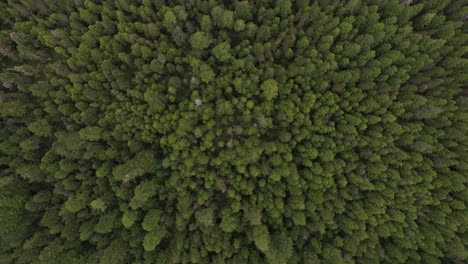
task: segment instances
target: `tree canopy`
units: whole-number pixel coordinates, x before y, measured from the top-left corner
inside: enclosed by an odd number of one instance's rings
[[[463,263],[467,262],[468,105],[467,2],[463,0],[348,0],[277,0],[273,1],[151,0],[23,0],[0,2],[0,263],[113,263],[333,263]]]

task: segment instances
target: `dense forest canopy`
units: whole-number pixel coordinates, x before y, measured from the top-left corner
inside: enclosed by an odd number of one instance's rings
[[[298,263],[465,263],[467,259],[468,106],[467,5],[466,0],[315,0],[252,0],[248,1],[184,0],[0,0],[0,263],[66,264],[87,263]]]

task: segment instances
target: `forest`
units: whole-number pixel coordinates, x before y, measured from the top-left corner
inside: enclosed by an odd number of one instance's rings
[[[464,0],[59,0],[0,0],[0,264],[124,264],[177,263],[252,264],[443,263],[468,263],[468,23],[468,2]]]

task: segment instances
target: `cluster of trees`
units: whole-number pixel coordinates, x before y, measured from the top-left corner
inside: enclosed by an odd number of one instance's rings
[[[426,0],[408,1],[388,0],[277,0],[273,1],[157,0],[74,0],[4,0],[0,2],[0,252],[0,263],[287,263],[463,263],[467,260],[468,102],[467,13],[468,7],[465,0]]]

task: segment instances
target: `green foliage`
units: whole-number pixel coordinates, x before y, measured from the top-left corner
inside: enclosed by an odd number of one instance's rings
[[[126,0],[78,1],[25,0],[0,2],[0,180],[0,263],[372,263],[466,263],[468,128],[466,0],[310,1],[306,0],[244,1],[130,1]]]
[[[162,239],[166,236],[166,232],[161,230],[155,230],[145,234],[143,242],[143,246],[146,251],[152,251],[160,244]]]
[[[139,185],[135,187],[134,194],[129,204],[132,209],[137,209],[141,207],[152,197],[157,194],[157,181],[154,180],[150,181],[146,180],[148,181],[142,181]]]
[[[98,221],[94,228],[95,233],[103,234],[111,232],[117,222],[117,211],[111,211],[101,216]]]
[[[169,31],[171,31],[175,28],[176,24],[177,17],[175,15],[172,11],[167,11],[164,16],[162,23]]]
[[[19,118],[25,116],[27,112],[27,104],[24,103],[20,101],[0,102],[0,113],[1,117],[14,117]]]
[[[69,212],[74,213],[75,213],[86,207],[86,201],[82,195],[74,195],[76,196],[72,196],[65,202],[64,206]]]
[[[158,228],[161,217],[162,211],[157,209],[151,209],[146,215],[142,223],[143,230],[148,231],[152,231]]]
[[[225,28],[232,28],[232,27],[234,20],[234,12],[230,10],[226,10],[223,5],[221,5],[214,7],[211,11],[211,15],[215,24],[220,27]]]
[[[146,173],[152,172],[152,170],[155,166],[154,161],[154,156],[153,151],[147,150],[139,153],[132,159],[121,165],[115,167],[113,171],[113,175],[114,175],[116,179],[126,182],[136,178],[136,177],[141,176]]]
[[[267,252],[269,248],[270,238],[269,234],[268,229],[267,227],[263,225],[258,225],[260,226],[255,226],[253,230],[253,236],[255,244],[259,250],[263,252]]]
[[[38,136],[42,137],[46,137],[51,135],[52,131],[52,128],[46,119],[42,119],[40,120],[39,120],[32,122],[28,125],[28,129],[33,133]]]
[[[216,223],[215,222],[214,220],[216,219],[214,215],[214,210],[210,208],[205,208],[207,209],[202,209],[196,212],[195,215],[196,218],[199,223],[205,226],[212,226]]]
[[[209,47],[212,42],[212,41],[206,33],[202,32],[196,32],[191,36],[190,41],[194,49],[204,49]]]
[[[276,233],[271,236],[270,246],[267,252],[265,252],[266,257],[269,263],[288,263],[288,260],[292,257],[293,251],[293,243],[290,237],[289,237],[284,233]]]
[[[101,199],[97,199],[93,200],[90,204],[91,208],[92,208],[99,211],[104,211],[106,210],[106,206],[105,202]]]
[[[327,244],[324,248],[323,251],[322,256],[323,254],[323,259],[324,263],[328,263],[333,264],[333,263],[340,264],[344,264],[345,262],[342,255],[343,255],[341,251],[336,248],[332,246]]]
[[[127,246],[125,241],[119,239],[111,242],[109,246],[104,250],[102,256],[100,260],[100,263],[105,264],[123,264],[127,263],[128,259],[128,251]]]
[[[224,43],[219,44],[214,47],[212,51],[214,56],[219,60],[223,62],[229,60],[231,57],[230,50],[231,48],[229,43],[227,42],[222,42]]]
[[[87,127],[79,131],[80,138],[83,140],[96,141],[100,139],[101,137],[102,132],[102,128],[98,127]]]
[[[124,227],[128,229],[132,227],[137,219],[138,219],[138,215],[136,211],[128,210],[126,210],[123,214],[121,221]]]
[[[239,225],[238,220],[235,215],[229,214],[227,214],[223,216],[220,224],[220,228],[225,232],[229,232],[228,233],[235,231],[238,226]]]
[[[269,101],[273,100],[274,98],[278,96],[279,89],[278,84],[275,80],[269,79],[262,83],[261,88],[263,92],[264,97]]]

